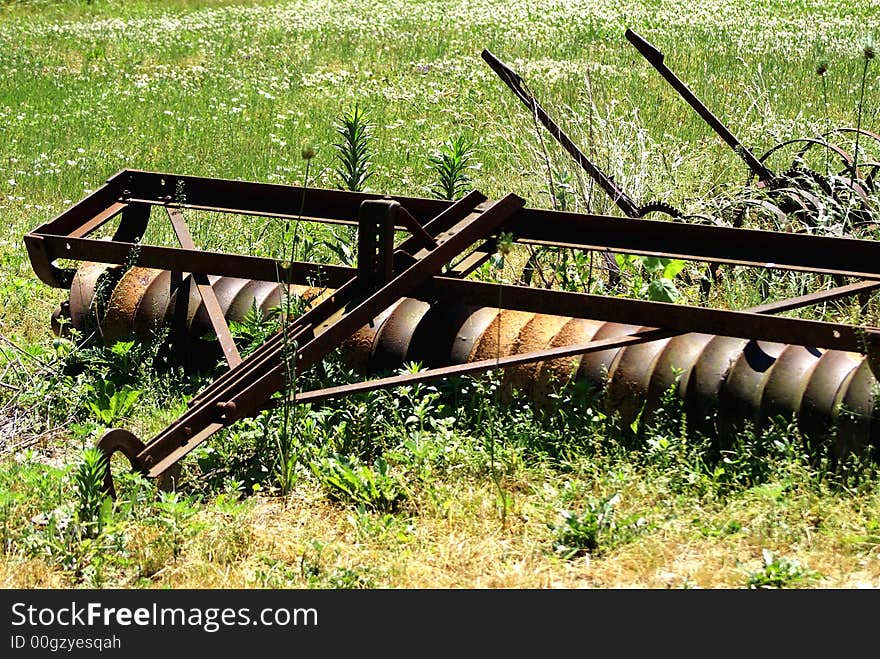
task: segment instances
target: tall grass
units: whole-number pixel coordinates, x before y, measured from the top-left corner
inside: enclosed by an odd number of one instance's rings
[[[431,184],[423,163],[437,145],[464,128],[480,132],[482,170],[474,173],[474,185],[490,194],[512,191],[528,196],[532,204],[551,206],[529,149],[529,119],[478,56],[484,46],[518,66],[545,104],[563,118],[581,143],[587,142],[587,75],[591,80],[598,117],[592,143],[598,162],[628,187],[671,193],[677,202],[742,179],[742,165],[621,37],[625,25],[641,31],[667,53],[669,63],[751,148],[759,152],[785,136],[815,133],[824,121],[824,109],[805,99],[804,90],[818,84],[812,73],[819,58],[833,62],[827,75],[829,121],[836,125],[854,123],[851,100],[864,62],[852,39],[877,17],[878,10],[867,2],[836,16],[833,7],[814,8],[808,15],[783,3],[757,9],[747,2],[720,3],[715,12],[697,12],[686,30],[679,21],[693,11],[686,2],[648,3],[623,10],[610,1],[585,5],[484,2],[410,5],[406,3],[312,2],[287,4],[172,3],[168,12],[154,3],[66,3],[46,13],[7,4],[0,26],[0,121],[4,130],[0,163],[0,199],[12,239],[80,197],[118,169],[130,167],[289,183],[299,178],[293,146],[308,138],[320,147],[334,143],[332,116],[357,103],[374,110],[376,162],[372,187],[390,193],[419,193]],[[327,147],[314,161],[315,184],[334,187],[332,150]],[[873,125],[876,69],[866,78],[867,126]]]
[[[461,134],[478,137],[480,168],[445,168],[449,184],[437,196],[455,197],[466,183],[493,198],[514,191],[534,206],[583,205],[563,174],[574,166],[554,143],[538,144],[532,118],[478,57],[487,47],[521,71],[544,106],[591,157],[637,199],[660,198],[688,209],[743,186],[744,167],[623,39],[624,27],[637,29],[665,52],[669,64],[758,155],[783,138],[817,135],[829,126],[859,124],[877,130],[879,78],[854,39],[880,19],[880,8],[870,3],[715,2],[698,8],[682,0],[637,3],[486,0],[428,3],[307,0],[298,3],[177,0],[166,2],[21,2],[0,0],[0,151],[0,334],[17,336],[40,360],[56,364],[61,352],[49,342],[48,313],[63,294],[36,282],[21,245],[21,234],[55,215],[123,167],[337,188],[334,117],[351,107],[370,108],[370,189],[386,193],[429,195],[439,171],[429,165],[437,147]],[[860,478],[835,480],[790,454],[765,448],[790,445],[793,433],[746,439],[728,462],[712,462],[701,440],[675,428],[650,429],[638,450],[582,392],[561,392],[553,414],[499,401],[485,384],[462,380],[439,390],[379,394],[318,410],[286,410],[282,441],[302,431],[313,473],[297,464],[296,444],[280,444],[281,471],[262,454],[259,439],[279,417],[261,417],[228,432],[190,457],[186,495],[156,498],[143,483],[131,481],[100,541],[70,558],[54,532],[77,494],[95,511],[86,487],[20,452],[0,468],[0,524],[6,563],[0,563],[3,584],[79,584],[55,559],[109,561],[103,578],[122,585],[334,587],[367,583],[383,586],[743,586],[770,566],[810,565],[833,585],[879,582],[876,477],[869,469],[853,468]],[[297,245],[318,245],[323,237],[305,223],[289,232],[260,218],[253,229],[206,214],[193,220],[193,234],[222,248],[291,258]],[[756,288],[733,276],[716,301],[731,307],[760,302]],[[284,503],[250,496],[271,472],[293,496]],[[588,533],[598,502],[615,502],[595,544]],[[577,552],[556,552],[554,530],[574,530]],[[52,391],[41,376],[23,372],[20,381],[50,400]],[[394,506],[358,506],[372,490],[392,492]],[[326,371],[338,380],[353,377],[331,362]],[[617,212],[594,191],[593,209]],[[83,440],[92,430],[71,423],[70,433]],[[150,429],[150,408],[133,422]],[[350,188],[367,183],[355,166]],[[84,384],[70,377],[65,392]],[[783,280],[780,296],[797,284]],[[504,525],[496,524],[500,496]]]

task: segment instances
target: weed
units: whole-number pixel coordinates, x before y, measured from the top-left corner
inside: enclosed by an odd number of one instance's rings
[[[303,301],[295,296],[291,290],[292,278],[292,263],[297,252],[298,242],[298,233],[305,204],[305,190],[308,186],[311,161],[315,154],[314,146],[304,146],[300,153],[305,163],[303,190],[299,212],[290,241],[290,254],[286,281],[279,278],[279,284],[282,288],[282,313],[281,326],[282,344],[281,358],[284,369],[284,385],[281,397],[281,424],[277,432],[273,434],[276,439],[275,475],[282,494],[287,494],[295,484],[298,457],[296,451],[296,444],[291,417],[296,411],[298,341],[290,337],[290,321],[303,311]],[[288,240],[289,224],[285,230],[284,239]]]
[[[675,277],[685,268],[686,262],[682,260],[657,257],[622,254],[616,254],[615,258],[622,276],[630,281],[630,295],[641,298],[646,297],[652,301],[667,302],[678,302],[683,296],[674,283]]]
[[[322,563],[322,555],[327,545],[315,539],[311,544],[311,551],[305,549],[300,558],[300,576],[309,583],[313,583],[321,574],[323,570]]]
[[[379,513],[368,509],[365,505],[359,503],[353,514],[348,515],[348,520],[357,532],[359,540],[363,541],[404,543],[412,540],[414,527],[411,521],[401,516],[386,512]]]
[[[299,572],[292,566],[279,559],[272,559],[265,556],[259,557],[260,567],[256,568],[254,572],[254,577],[257,587],[266,588],[276,588],[289,587],[296,584],[299,579]]]
[[[807,582],[811,582],[822,578],[821,574],[803,567],[796,559],[790,559],[783,556],[778,556],[771,551],[764,549],[762,551],[763,565],[760,569],[747,574],[747,586],[752,589],[773,588],[784,588],[798,585]]]
[[[471,189],[472,181],[468,172],[476,167],[474,161],[475,145],[464,136],[459,136],[443,143],[438,152],[429,158],[429,166],[435,177],[435,182],[430,188],[431,195],[440,199],[453,200],[461,198]]]
[[[746,424],[742,432],[738,433],[730,447],[722,449],[720,453],[720,470],[716,470],[719,484],[723,489],[747,488],[764,483],[774,477],[780,477],[787,482],[789,472],[793,466],[808,464],[809,458],[805,451],[803,439],[795,421],[787,421],[781,417],[773,420],[769,426],[760,429],[751,424]]]
[[[88,385],[87,391],[93,396],[86,401],[86,405],[98,421],[108,426],[129,415],[142,391],[126,385],[117,391],[116,386],[112,381],[100,381],[92,385]]]
[[[336,568],[327,578],[327,583],[328,587],[336,589],[370,589],[375,588],[375,583],[370,570],[365,568]]]
[[[18,493],[5,490],[0,490],[0,523],[0,552],[3,555],[9,554],[11,548],[13,539],[15,535],[13,531],[15,525],[11,523],[13,511],[21,497]]]
[[[876,54],[876,48],[873,39],[869,38],[866,42],[863,48],[863,66],[861,78],[859,99],[857,105],[857,115],[855,144],[853,155],[853,175],[855,179],[859,178],[859,139],[862,122],[864,106],[864,97],[868,68],[870,63],[874,58]]]
[[[827,89],[826,76],[828,69],[828,62],[822,61],[816,66],[816,73],[819,77],[821,81],[823,106],[823,110],[825,130],[830,130],[830,121],[828,115],[829,107]],[[826,156],[825,169],[825,173],[827,174],[828,161]]]
[[[280,308],[276,308],[265,314],[254,299],[251,306],[240,320],[233,320],[228,323],[242,358],[244,358],[259,347],[278,330],[280,322]]]
[[[549,525],[554,534],[554,552],[567,559],[594,551],[599,547],[599,535],[600,527],[605,521],[604,516],[591,509],[580,515],[572,511],[567,510],[561,511],[562,524]]]
[[[160,547],[168,552],[173,559],[180,556],[185,541],[200,531],[200,526],[188,523],[197,511],[194,500],[184,496],[179,492],[159,492],[159,500],[152,506],[154,514],[148,521],[162,532],[154,540]]]
[[[343,189],[358,192],[363,191],[369,179],[373,176],[372,165],[372,156],[373,124],[368,121],[366,113],[356,104],[353,109],[338,115],[335,130],[340,140],[335,143],[337,164],[335,172],[339,187]]]
[[[572,183],[572,175],[566,168],[559,170],[554,170],[553,182],[554,198],[553,208],[562,212],[572,210],[572,206],[576,197],[575,189]]]
[[[204,560],[216,565],[233,565],[241,561],[248,551],[253,542],[252,530],[242,522],[243,515],[241,511],[237,511],[222,516],[220,519],[209,524],[201,531],[197,540],[199,549]],[[215,507],[223,505],[221,494],[215,501]],[[237,496],[232,498],[237,501]]]
[[[94,447],[82,450],[81,461],[76,471],[75,478],[77,509],[77,520],[81,527],[83,536],[94,538],[101,533],[104,523],[113,504],[103,491],[103,481],[107,463],[106,458],[102,452]]]
[[[276,482],[272,480],[276,475],[275,466],[278,457],[275,434],[281,425],[277,409],[264,412],[255,417],[243,419],[194,451],[192,463],[184,463],[184,470],[178,484],[178,488],[184,487],[193,492],[208,493],[228,490],[232,483],[236,483],[239,492],[251,492],[264,486],[275,487]]]
[[[388,463],[381,457],[377,458],[372,466],[363,464],[356,458],[336,454],[332,454],[312,463],[312,470],[332,498],[339,500],[363,505],[372,510],[393,512],[406,496],[405,488],[390,471]]]
[[[500,477],[496,468],[496,445],[497,439],[501,432],[500,426],[497,422],[495,411],[500,402],[500,388],[496,387],[495,392],[495,406],[489,410],[489,417],[485,426],[488,439],[489,462],[490,474],[501,504],[501,518],[502,526],[506,525],[506,520],[509,501],[507,494],[502,486]],[[492,263],[499,277],[498,294],[498,308],[499,312],[497,325],[496,344],[500,352],[501,340],[501,316],[500,312],[502,308],[502,281],[501,276],[503,272],[506,260],[511,253],[514,240],[513,234],[503,231],[498,238],[497,252]],[[500,358],[500,354],[496,354],[496,361]]]
[[[643,517],[623,520],[616,520],[615,507],[621,500],[619,493],[603,499],[590,499],[581,514],[570,510],[561,510],[562,523],[548,525],[553,534],[553,551],[562,558],[569,559],[586,554],[598,554],[607,549],[622,543],[644,528],[646,523]]]

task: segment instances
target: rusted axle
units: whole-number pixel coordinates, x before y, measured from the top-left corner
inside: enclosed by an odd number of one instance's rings
[[[832,442],[831,451],[836,457],[877,443],[880,429],[872,423],[874,378],[864,356],[856,352],[816,349],[790,344],[693,333],[500,308],[405,298],[342,343],[342,359],[363,374],[380,374],[414,361],[423,364],[427,370],[297,394],[297,404],[315,403],[350,394],[503,368],[505,384],[526,393],[538,406],[549,407],[556,392],[565,384],[582,383],[595,392],[604,392],[605,412],[618,415],[626,428],[640,413],[648,424],[671,386],[682,401],[691,427],[725,445],[750,423],[757,429],[779,416],[796,419],[801,432],[816,445]],[[155,330],[173,319],[174,298],[158,296],[168,272],[135,267],[124,274],[110,297],[102,323],[103,335],[108,342]],[[253,304],[268,315],[282,300],[277,283],[214,277],[213,282],[227,320],[240,320]],[[880,288],[879,282],[866,282],[750,309],[757,314],[776,313]],[[109,266],[85,263],[75,278],[69,311],[81,326],[93,307],[87,282]],[[187,326],[194,341],[211,327],[195,291],[188,302]],[[333,290],[293,285],[290,293],[307,301],[332,294]],[[219,355],[215,343],[209,355]]]

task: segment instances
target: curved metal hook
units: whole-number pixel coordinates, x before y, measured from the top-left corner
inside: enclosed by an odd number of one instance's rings
[[[111,429],[100,438],[96,447],[104,454],[106,470],[104,477],[104,492],[115,500],[116,494],[110,467],[110,461],[114,453],[121,452],[128,460],[133,470],[146,475],[148,471],[148,465],[138,457],[147,446],[135,435],[129,431],[122,429]],[[157,489],[165,491],[173,489],[181,472],[181,464],[175,463],[155,478]],[[148,455],[147,463],[151,460]]]
[[[110,461],[114,453],[121,452],[128,460],[134,470],[146,474],[146,468],[138,458],[139,453],[146,447],[139,438],[129,431],[122,429],[111,429],[100,438],[96,447],[104,454],[105,460],[104,490],[107,495],[115,499],[116,495],[110,465]]]

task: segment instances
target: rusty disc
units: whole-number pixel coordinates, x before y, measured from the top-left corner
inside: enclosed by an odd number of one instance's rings
[[[540,407],[549,403],[551,395],[557,392],[559,388],[571,382],[578,370],[583,356],[572,357],[549,360],[538,363],[538,368],[533,387],[533,398]],[[597,321],[573,318],[567,320],[550,342],[547,347],[552,348],[570,345],[586,344],[591,341],[603,323]]]
[[[685,400],[685,408],[691,427],[709,436],[717,436],[717,417],[719,396],[724,380],[733,364],[748,341],[744,339],[720,336],[713,336],[699,352],[688,379]]]
[[[679,398],[684,399],[692,369],[700,353],[711,339],[712,335],[693,333],[687,333],[672,338],[668,341],[655,362],[646,390],[647,402],[645,422],[650,423],[668,390],[674,385]]]
[[[621,424],[628,426],[635,421],[644,408],[647,398],[646,394],[649,388],[649,383],[657,361],[662,351],[669,344],[669,338],[626,347],[619,351],[608,384],[608,401],[613,409],[619,413]]]
[[[821,355],[810,375],[802,397],[799,418],[801,430],[815,448],[829,441],[835,429],[840,406],[844,393],[844,384],[849,382],[851,376],[862,360],[858,354],[835,350],[827,350]]]
[[[511,347],[511,354],[519,354],[546,349],[569,319],[558,316],[543,314],[537,314],[524,325]],[[505,370],[505,382],[510,386],[526,393],[534,400],[535,388],[542,362],[534,362]]]

